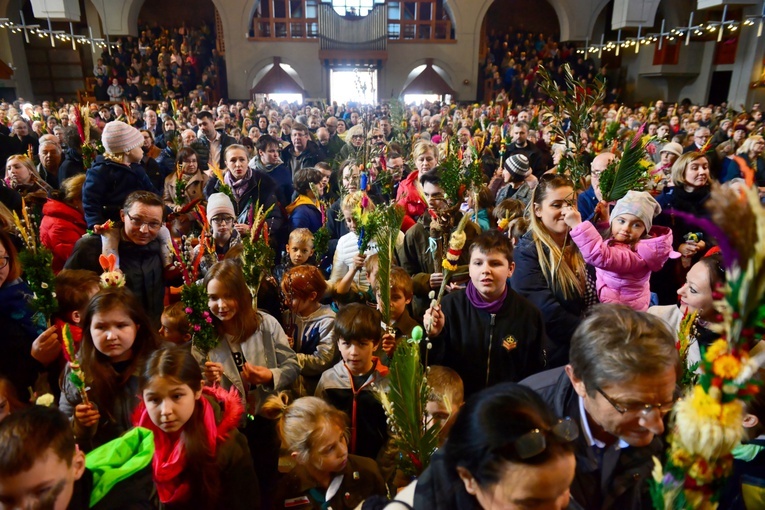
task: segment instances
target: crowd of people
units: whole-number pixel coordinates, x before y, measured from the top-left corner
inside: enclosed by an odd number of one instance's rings
[[[126,36],[115,39],[116,47],[110,51],[104,50],[94,65],[93,74],[95,81],[92,93],[96,101],[128,102],[140,97],[145,101],[159,101],[169,98],[190,98],[189,94],[193,92],[192,98],[205,102],[218,98],[226,83],[225,61],[216,49],[215,35],[211,26],[170,28],[156,26],[139,26],[139,37]]]
[[[484,101],[510,101],[517,105],[527,105],[531,102],[539,103],[544,100],[544,95],[537,86],[539,68],[543,66],[560,86],[565,86],[563,65],[568,64],[572,75],[586,88],[594,82],[601,71],[596,65],[593,59],[580,54],[576,45],[571,42],[560,42],[550,34],[528,32],[511,28],[505,32],[490,30],[487,39],[486,53],[482,63],[481,79],[486,85],[484,92]],[[606,103],[619,102],[619,86],[612,86],[606,94]]]
[[[528,96],[512,103],[354,106],[224,102],[212,106],[202,92],[191,100],[159,97],[153,107],[141,96],[107,105],[0,103],[0,159],[6,168],[0,194],[0,323],[6,332],[0,351],[0,417],[9,414],[0,424],[0,506],[56,500],[58,507],[143,508],[366,508],[496,508],[650,508],[648,486],[653,456],[663,452],[667,416],[677,399],[681,360],[675,347],[679,324],[686,312],[698,312],[689,364],[715,339],[715,291],[724,278],[716,238],[692,217],[706,217],[712,183],[738,187],[749,174],[765,196],[765,145],[759,104],[744,112],[659,101],[648,107],[598,106],[580,152],[591,171],[582,184],[557,168],[568,148]],[[418,325],[426,330],[423,351],[431,392],[426,423],[440,426],[443,445],[417,480],[402,479],[396,460],[410,453],[393,449],[386,414],[375,393],[387,387],[390,362]],[[41,244],[51,250],[58,310],[47,325],[26,306],[31,292],[12,213],[23,218],[22,202],[39,228]],[[191,341],[196,333],[174,287],[182,285],[170,245],[182,246],[209,227],[212,247],[195,246],[216,345],[206,353]],[[619,138],[629,140],[641,129],[651,136],[647,184],[610,205],[603,200],[598,180],[618,156],[603,134],[615,122]],[[364,234],[357,210],[396,202],[405,212],[388,281],[391,328],[383,327],[377,243],[360,252]],[[261,205],[276,260],[254,297],[245,280],[243,244]],[[484,182],[465,197],[450,193],[447,165],[456,152],[477,162]],[[435,252],[449,250],[448,236],[465,215],[465,243],[442,301],[433,302],[446,272]],[[757,397],[747,409],[748,440],[763,444],[764,399]],[[184,53],[184,36],[156,39],[180,76],[196,66],[172,56]],[[148,58],[146,35],[123,41],[122,51]],[[504,42],[492,40],[495,65],[523,73],[523,51],[517,62],[498,63]],[[53,395],[57,409],[29,406],[29,390]],[[66,324],[79,354],[72,361],[62,346]],[[725,508],[739,508],[743,491],[734,481]],[[736,461],[741,469],[762,470],[763,455]],[[557,45],[541,39],[526,50],[558,54]],[[120,479],[104,486],[103,469],[123,469]],[[79,368],[85,384],[71,374]]]

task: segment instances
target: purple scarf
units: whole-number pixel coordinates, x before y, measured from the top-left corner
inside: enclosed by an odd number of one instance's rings
[[[507,284],[501,296],[497,300],[489,302],[485,301],[483,297],[479,293],[471,281],[468,281],[466,289],[466,294],[468,299],[474,307],[487,312],[487,313],[494,314],[498,313],[502,306],[507,295]]]
[[[250,183],[252,176],[252,169],[248,169],[246,173],[239,181],[234,181],[233,174],[229,171],[225,173],[224,179],[225,183],[229,185],[238,201],[249,188]]]

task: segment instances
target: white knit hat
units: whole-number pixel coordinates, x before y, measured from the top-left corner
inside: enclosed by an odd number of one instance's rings
[[[630,190],[623,198],[617,201],[610,215],[611,221],[623,214],[631,214],[637,217],[644,223],[647,233],[651,230],[653,219],[661,213],[661,207],[649,192],[641,191],[634,191]]]
[[[225,193],[214,193],[209,196],[207,207],[207,216],[210,220],[220,214],[227,214],[232,217],[236,217],[233,205],[230,198]]]
[[[126,153],[137,147],[140,147],[144,142],[143,135],[135,128],[121,121],[113,121],[106,124],[102,133],[101,139],[106,152],[113,154],[117,154]]]

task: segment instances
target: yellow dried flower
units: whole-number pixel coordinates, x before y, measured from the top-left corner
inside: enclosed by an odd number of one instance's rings
[[[680,447],[677,447],[671,451],[671,460],[673,464],[679,467],[684,468],[690,465],[692,461],[692,457],[690,453],[686,450]]]
[[[741,370],[741,363],[738,358],[730,354],[725,354],[716,358],[713,363],[713,370],[714,374],[724,379],[735,379]]]
[[[741,401],[737,400],[722,405],[720,418],[720,422],[725,428],[741,426],[743,418],[743,409]]]
[[[721,414],[721,406],[719,402],[706,393],[701,386],[698,385],[694,387],[693,394],[691,398],[691,403],[697,417],[702,418],[710,418],[715,419]]]
[[[727,352],[729,347],[727,341],[723,339],[718,339],[708,348],[705,354],[705,358],[707,362],[712,362],[716,359],[723,354]]]

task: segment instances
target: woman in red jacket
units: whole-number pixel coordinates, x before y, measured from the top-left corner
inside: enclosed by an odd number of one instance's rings
[[[82,206],[82,190],[85,179],[85,174],[80,174],[65,180],[58,191],[45,203],[42,210],[43,216],[40,226],[40,233],[41,243],[53,253],[52,269],[56,275],[63,269],[64,264],[71,254],[75,244],[85,233],[87,229]]]

